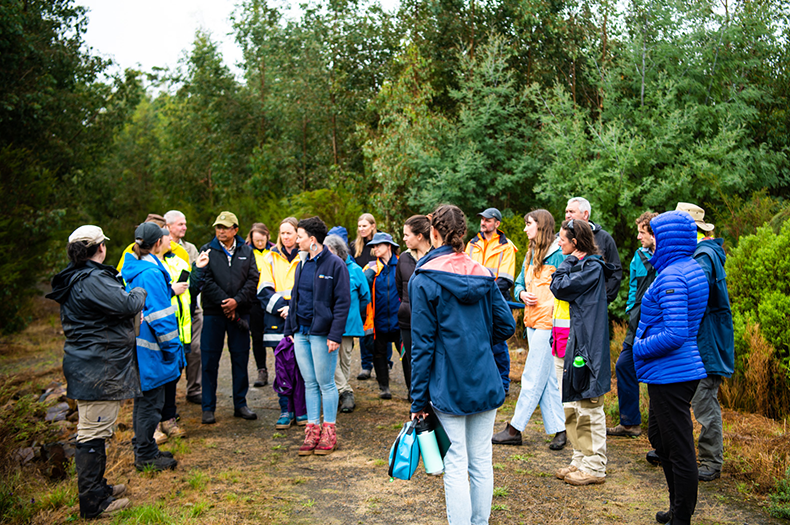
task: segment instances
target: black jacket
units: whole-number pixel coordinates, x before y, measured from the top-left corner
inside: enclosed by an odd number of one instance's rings
[[[235,238],[237,244],[230,263],[223,247],[216,237],[209,243],[200,248],[201,252],[209,250],[209,262],[199,273],[199,277],[202,281],[202,304],[205,315],[224,315],[221,306],[222,301],[229,298],[235,299],[238,304],[236,312],[241,316],[250,313],[252,303],[257,300],[256,293],[259,275],[253,250],[238,234]]]
[[[72,264],[52,279],[53,292],[45,296],[61,304],[61,322],[66,339],[64,347],[63,371],[67,381],[67,395],[70,399],[90,401],[107,401],[133,398],[141,394],[139,374],[135,357],[136,351],[134,321],[143,308],[147,293],[141,288],[135,288],[127,293],[116,269],[110,266],[88,261],[84,266],[76,267]]]
[[[604,258],[607,263],[611,264],[614,268],[611,274],[607,276],[606,283],[606,292],[607,302],[611,303],[617,297],[623,276],[621,261],[619,255],[615,242],[609,233],[602,229],[602,227],[590,221],[589,224],[593,232],[595,242]]]
[[[417,262],[410,252],[406,250],[398,260],[395,278],[397,292],[401,300],[397,316],[400,330],[411,330],[411,308],[408,290],[408,283],[416,268]]]

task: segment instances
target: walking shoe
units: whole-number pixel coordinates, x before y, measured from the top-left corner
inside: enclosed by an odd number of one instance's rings
[[[340,404],[340,411],[344,413],[350,413],[354,411],[355,407],[355,401],[353,392],[346,392],[341,395]]]
[[[389,386],[381,386],[380,384],[380,389],[379,398],[382,399],[388,400],[392,399],[392,397]]]
[[[631,426],[619,424],[615,427],[608,427],[606,431],[606,436],[631,437],[637,437],[641,435],[642,431],[640,425],[631,425]]]
[[[117,484],[112,486],[111,487],[111,496],[115,498],[116,498],[122,495],[126,492],[126,486],[123,484]]]
[[[314,453],[317,455],[327,455],[334,451],[337,445],[336,431],[334,423],[324,423],[322,427],[320,438],[318,444],[315,448]]]
[[[567,442],[566,431],[562,431],[555,434],[555,436],[549,445],[550,450],[562,450],[566,446]]]
[[[555,472],[555,476],[557,479],[564,480],[567,475],[578,470],[574,465],[568,465],[570,466],[566,467],[560,469]]]
[[[506,428],[492,436],[492,444],[522,446],[522,433],[507,423]]]
[[[164,457],[167,458],[172,458],[174,457],[172,452],[163,450],[159,450],[159,455]]]
[[[371,378],[371,370],[369,369],[365,369],[363,368],[360,373],[357,377],[357,380],[367,380]]]
[[[668,511],[661,511],[657,512],[655,518],[657,522],[664,524],[668,523],[672,521],[673,514],[672,509]]]
[[[706,481],[704,482],[712,481],[720,477],[720,471],[714,470],[708,467],[700,466],[698,473],[698,477],[699,481]]]
[[[202,416],[202,424],[215,424],[216,422],[215,418],[214,413],[213,411],[203,411]]]
[[[257,379],[253,384],[254,387],[263,387],[268,385],[268,373],[267,369],[258,369]]]
[[[171,419],[164,421],[160,423],[160,427],[163,433],[167,435],[168,438],[175,438],[177,437],[186,438],[186,432],[178,426],[176,418],[171,418]]]
[[[169,469],[175,469],[178,463],[176,460],[171,457],[167,457],[161,453],[155,458],[150,460],[136,461],[135,464],[135,468],[139,471],[143,471],[149,469],[156,471],[163,471]]]
[[[246,420],[256,420],[257,416],[256,413],[252,412],[247,406],[243,406],[234,410],[234,417],[240,417]]]
[[[651,465],[656,466],[660,466],[661,464],[661,460],[655,450],[650,450],[646,455],[646,459]]]
[[[161,429],[161,424],[162,423],[158,424],[154,432],[153,436],[155,440],[157,445],[165,444],[164,443],[168,441],[168,437]]]
[[[303,426],[307,425],[307,416],[306,414],[301,416],[297,416],[295,419],[297,427],[298,426]]]
[[[297,454],[301,456],[312,455],[319,442],[321,435],[321,428],[317,425],[308,422],[305,429],[305,437],[302,447],[301,445]]]
[[[195,394],[193,395],[188,395],[186,398],[187,402],[200,405],[202,404],[202,394]]]
[[[605,482],[605,476],[601,477],[598,477],[580,470],[568,473],[563,480],[567,483],[576,486],[582,486],[594,484],[601,484]]]
[[[279,418],[276,422],[276,429],[287,429],[294,424],[294,413],[282,412]]]
[[[98,517],[105,517],[124,509],[130,507],[130,500],[127,498],[120,498],[122,499],[117,499],[111,502],[109,506],[100,513]]]

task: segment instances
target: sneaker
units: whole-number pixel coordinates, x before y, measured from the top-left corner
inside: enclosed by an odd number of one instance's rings
[[[341,395],[340,406],[340,411],[344,413],[350,413],[354,411],[355,407],[355,401],[353,392],[348,392]]]
[[[360,373],[358,374],[357,379],[358,380],[369,380],[371,377],[371,370],[369,369],[362,369]]]
[[[164,421],[160,423],[160,428],[164,434],[166,434],[168,438],[174,438],[178,437],[185,438],[186,436],[186,432],[178,426],[176,418],[172,418],[172,419]]]
[[[307,421],[307,415],[305,414],[306,415],[298,416],[295,419],[297,427],[298,426],[304,426],[308,424]]]
[[[391,391],[390,390],[389,386],[380,386],[380,390],[379,397],[381,399],[388,400],[392,399]]]
[[[564,480],[567,475],[578,470],[574,465],[568,465],[570,466],[566,467],[560,469],[555,472],[555,476],[557,479]]]
[[[120,498],[122,499],[117,499],[111,502],[109,506],[100,513],[98,517],[105,517],[129,507],[130,505],[130,500],[127,498]]]
[[[700,466],[698,473],[698,477],[699,481],[703,481],[705,482],[712,481],[720,477],[720,471],[714,470],[708,467]]]
[[[314,450],[315,455],[327,455],[334,451],[337,445],[336,431],[334,423],[324,423],[322,427],[321,434],[318,444]]]
[[[279,418],[276,422],[276,429],[287,429],[294,424],[294,417],[293,413],[285,412],[281,413]]]
[[[174,457],[172,452],[163,450],[159,450],[159,455],[164,457],[167,458],[172,458]]]
[[[672,509],[668,511],[661,511],[657,512],[655,518],[657,522],[664,524],[668,523],[672,521],[673,514]]]
[[[215,424],[216,422],[215,418],[214,413],[213,411],[203,411],[202,414],[202,424]]]
[[[202,394],[196,394],[192,395],[188,395],[186,398],[187,402],[194,404],[201,405],[202,403]]]
[[[116,498],[122,495],[126,492],[126,486],[123,484],[118,484],[111,486],[112,491],[111,494],[112,497]]]
[[[631,437],[636,437],[641,436],[642,430],[640,425],[632,425],[630,426],[619,424],[615,427],[608,427],[606,431],[606,436]]]
[[[550,450],[562,450],[567,443],[567,438],[566,431],[562,431],[555,434],[555,436],[549,445]]]
[[[507,423],[506,428],[492,436],[492,444],[507,445],[511,445],[518,446],[522,445],[522,433]]]
[[[253,384],[254,387],[263,387],[268,385],[268,373],[267,369],[258,369],[257,379]]]
[[[169,469],[175,469],[178,463],[177,461],[171,457],[167,457],[160,453],[156,458],[149,460],[135,462],[135,468],[139,471],[143,471],[147,469],[152,469],[155,471],[163,471]]]
[[[321,435],[321,429],[318,425],[307,423],[305,430],[305,437],[302,447],[301,445],[297,454],[301,456],[312,455],[319,442]]]
[[[569,484],[576,486],[582,486],[594,484],[601,484],[605,482],[605,476],[599,477],[579,470],[569,473],[564,477],[564,481]]]
[[[161,423],[156,426],[153,436],[155,440],[157,445],[160,445],[166,443],[168,439],[168,435],[161,431]]]

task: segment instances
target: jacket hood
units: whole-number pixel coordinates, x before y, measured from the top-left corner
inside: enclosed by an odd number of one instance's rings
[[[62,271],[53,277],[52,282],[52,292],[46,294],[46,298],[54,300],[62,305],[68,298],[72,287],[78,282],[88,276],[92,270],[109,271],[113,276],[117,275],[117,271],[113,267],[91,261],[87,261],[85,265],[77,266],[71,263]]]
[[[166,282],[170,282],[170,276],[166,269],[162,265],[156,256],[151,256],[156,260],[156,264],[152,263],[151,261],[138,259],[133,253],[127,253],[125,256],[124,262],[121,274],[124,280],[128,283],[130,282],[140,274],[146,270],[155,269],[162,272],[164,275]]]
[[[723,248],[723,244],[724,240],[721,238],[717,238],[713,239],[707,239],[699,242],[696,249],[697,253],[703,251],[713,258],[717,258],[722,266],[724,266],[726,262],[726,254]]]
[[[692,256],[697,245],[696,224],[688,213],[680,211],[668,211],[651,220],[650,225],[654,233],[656,244],[656,249],[650,261],[653,266],[658,272],[679,259]]]
[[[421,273],[454,295],[460,303],[471,304],[478,302],[489,293],[495,280],[491,272],[471,259],[466,253],[456,253],[449,247],[443,246],[431,252],[420,260],[414,273]]]

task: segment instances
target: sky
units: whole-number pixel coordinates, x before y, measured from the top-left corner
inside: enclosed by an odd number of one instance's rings
[[[201,28],[211,33],[214,41],[218,42],[225,62],[238,77],[241,73],[235,65],[242,61],[241,49],[235,44],[230,17],[238,0],[76,0],[75,3],[88,8],[88,28],[84,38],[87,45],[93,49],[93,54],[113,59],[121,70],[128,68],[140,68],[144,71],[149,71],[154,67],[175,68],[178,62],[191,47],[196,31]],[[394,9],[398,4],[398,0],[381,0],[382,5],[387,9]],[[280,4],[285,5],[284,0]]]

